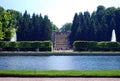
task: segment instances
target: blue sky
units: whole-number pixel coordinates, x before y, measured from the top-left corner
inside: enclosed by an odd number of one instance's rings
[[[118,7],[120,7],[120,0],[0,0],[0,6],[4,7],[6,9],[12,9],[22,12],[23,14],[25,10],[29,11],[27,12],[31,14],[35,13],[38,14],[42,13],[40,14],[44,15],[48,15],[50,20],[60,28],[62,25],[68,22],[72,22],[73,18],[75,13],[78,12],[76,13],[87,11],[92,12],[96,9],[98,5],[102,5],[106,7],[113,7],[113,6],[117,8]]]

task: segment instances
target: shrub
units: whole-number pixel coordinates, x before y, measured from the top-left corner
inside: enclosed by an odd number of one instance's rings
[[[51,41],[25,41],[17,42],[13,42],[1,41],[0,44],[1,51],[18,51],[16,50],[25,51],[36,51],[36,50],[39,51],[52,51],[53,46]],[[38,49],[39,50],[37,50],[37,49]]]
[[[120,51],[120,42],[102,42],[88,41],[75,41],[73,45],[74,52],[75,51]]]

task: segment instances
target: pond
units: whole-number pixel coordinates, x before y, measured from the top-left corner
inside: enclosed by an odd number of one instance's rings
[[[112,69],[116,70],[120,69],[120,56],[85,56],[81,55],[83,56],[0,56],[0,70],[112,70]]]

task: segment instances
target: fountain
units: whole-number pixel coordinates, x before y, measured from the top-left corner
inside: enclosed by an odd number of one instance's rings
[[[115,29],[113,29],[112,33],[111,42],[116,42],[116,38]]]
[[[14,32],[15,32],[13,36],[10,41],[14,42],[18,40],[17,39],[16,30],[14,28]]]

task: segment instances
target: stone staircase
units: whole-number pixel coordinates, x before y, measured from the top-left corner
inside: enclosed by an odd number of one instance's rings
[[[70,46],[68,36],[69,38],[70,33],[68,32],[54,32],[52,36],[52,38],[54,46],[54,50],[70,50]]]

